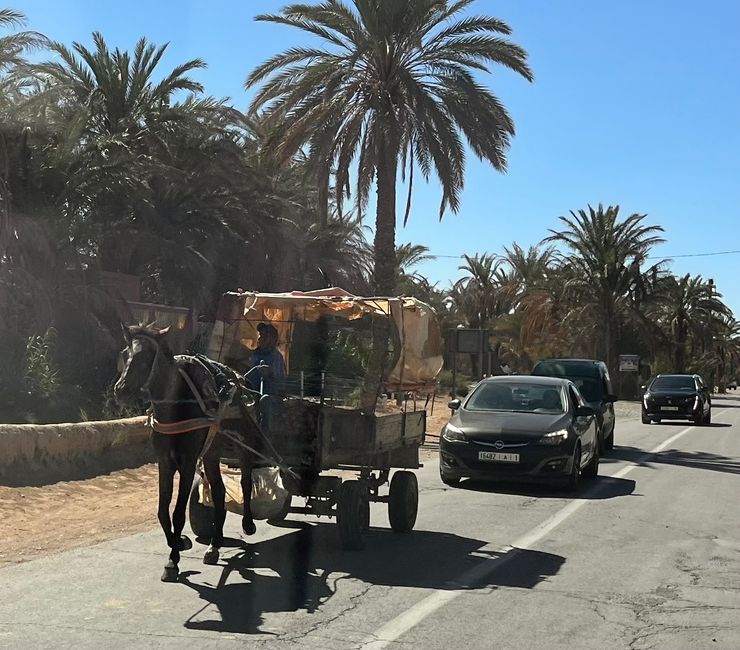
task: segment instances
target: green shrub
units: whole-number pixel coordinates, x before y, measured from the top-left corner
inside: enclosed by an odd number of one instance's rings
[[[54,348],[56,344],[56,331],[50,327],[43,335],[37,335],[29,337],[26,348],[24,382],[25,387],[30,397],[34,400],[54,400],[60,388],[60,375],[59,370],[54,360]]]

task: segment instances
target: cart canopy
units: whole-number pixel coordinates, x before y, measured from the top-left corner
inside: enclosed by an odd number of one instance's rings
[[[227,358],[242,357],[257,346],[257,325],[261,322],[269,322],[278,329],[281,351],[290,365],[290,345],[295,323],[301,321],[314,322],[323,317],[330,316],[352,321],[371,316],[390,319],[395,329],[398,351],[390,371],[383,381],[386,391],[403,391],[432,392],[436,385],[436,378],[443,365],[441,332],[433,308],[416,299],[408,297],[359,297],[337,287],[315,291],[282,293],[228,292],[222,297],[208,346],[208,356],[222,361]]]

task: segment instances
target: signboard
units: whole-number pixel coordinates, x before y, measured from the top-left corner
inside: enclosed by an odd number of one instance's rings
[[[639,355],[619,355],[619,372],[639,372]]]
[[[451,331],[451,341],[453,348],[452,352],[477,354],[482,353],[486,350],[486,346],[488,334],[487,330],[479,329],[458,328]]]

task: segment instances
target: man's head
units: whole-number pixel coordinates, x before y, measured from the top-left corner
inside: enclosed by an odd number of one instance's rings
[[[278,343],[278,331],[274,326],[268,323],[261,322],[257,326],[258,335],[257,346],[262,349],[271,349],[276,347]]]

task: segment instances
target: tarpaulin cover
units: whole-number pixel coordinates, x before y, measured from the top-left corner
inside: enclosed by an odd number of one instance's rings
[[[208,355],[219,360],[244,357],[244,352],[257,347],[257,325],[261,322],[268,322],[275,326],[279,334],[281,351],[289,365],[290,346],[294,323],[301,320],[313,322],[324,316],[335,316],[351,321],[370,315],[391,319],[396,329],[400,348],[398,357],[384,384],[387,391],[410,390],[433,390],[443,362],[441,332],[433,310],[426,304],[411,297],[357,297],[337,287],[315,291],[280,293],[227,293],[222,297],[208,347]]]

